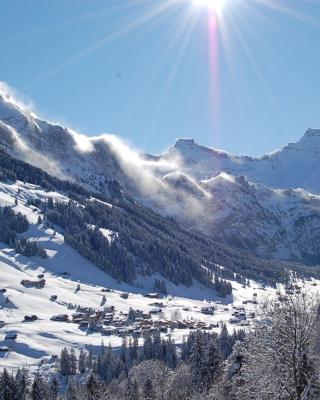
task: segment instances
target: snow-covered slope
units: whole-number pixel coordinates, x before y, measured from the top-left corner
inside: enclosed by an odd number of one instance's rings
[[[103,193],[110,193],[110,182],[116,179],[125,191],[139,201],[165,215],[174,216],[187,225],[209,234],[218,239],[248,249],[259,255],[318,263],[320,254],[319,232],[320,154],[320,130],[309,129],[297,143],[288,144],[281,149],[260,158],[232,155],[228,153],[198,145],[191,139],[180,139],[161,156],[144,155],[134,150],[112,135],[104,135],[97,137],[87,137],[63,126],[45,121],[20,103],[6,90],[0,86],[0,145],[18,158],[40,167],[51,174],[74,180],[90,188]]]
[[[187,174],[193,176],[199,180],[210,178],[220,171],[224,171],[233,175],[245,175],[250,181],[263,184],[273,188],[280,188],[284,189],[291,188],[302,188],[312,193],[316,194],[320,194],[320,172],[319,168],[320,156],[320,129],[308,129],[301,139],[296,143],[290,143],[282,148],[260,158],[256,158],[247,156],[237,156],[224,152],[198,145],[191,139],[178,139],[163,157],[167,160],[179,160],[178,164],[180,169]]]
[[[207,205],[207,220],[202,222],[207,224],[207,229],[214,237],[222,239],[241,247],[250,249],[255,253],[265,257],[303,260],[318,263],[320,256],[320,197],[308,193],[300,189],[276,189],[272,190],[260,184],[249,183],[244,176],[234,177],[223,172],[211,179],[202,181],[203,186],[212,196]]]
[[[69,304],[101,310],[103,295],[106,299],[105,306],[114,306],[116,318],[124,318],[130,307],[147,312],[155,308],[152,304],[155,300],[144,298],[143,293],[153,290],[153,278],[140,278],[134,286],[118,283],[111,277],[81,256],[64,242],[63,236],[56,226],[56,232],[38,223],[38,216],[44,217],[36,207],[28,205],[28,200],[33,199],[69,201],[64,195],[54,192],[47,192],[36,186],[20,182],[13,184],[0,183],[0,206],[11,206],[16,213],[20,212],[27,216],[31,227],[23,236],[39,242],[49,256],[45,259],[34,257],[25,257],[18,254],[12,249],[0,243],[0,271],[1,275],[0,286],[0,321],[4,322],[0,335],[0,367],[16,368],[24,366],[35,367],[42,361],[49,361],[53,355],[59,354],[63,347],[72,345],[78,348],[84,346],[100,346],[102,338],[116,347],[121,344],[121,335],[102,336],[100,332],[90,333],[71,322],[61,322],[50,320],[54,315],[67,314],[71,318],[76,309],[70,309]],[[163,313],[153,316],[154,320],[161,319],[169,321],[175,319],[192,321],[195,325],[199,320],[208,325],[224,321],[228,323],[232,310],[230,303],[242,304],[242,300],[251,300],[255,291],[259,292],[259,299],[263,292],[257,289],[259,285],[243,289],[240,284],[233,282],[234,291],[233,296],[226,298],[223,305],[213,291],[196,284],[192,287],[176,286],[167,281],[168,296],[158,300],[163,303]],[[45,284],[43,288],[26,287],[21,284],[22,280],[37,280],[40,274],[44,274]],[[181,342],[184,336],[188,333],[188,329],[177,329],[170,333],[177,343]],[[201,307],[214,304],[217,310],[214,316],[201,314]],[[37,320],[25,322],[23,317],[36,315]],[[18,334],[15,340],[5,339],[6,334]],[[119,296],[125,292],[129,292],[129,300]],[[247,311],[254,310],[256,306],[248,304]],[[112,291],[101,291],[106,288]],[[14,204],[17,198],[18,204]],[[2,350],[8,347],[8,351]]]

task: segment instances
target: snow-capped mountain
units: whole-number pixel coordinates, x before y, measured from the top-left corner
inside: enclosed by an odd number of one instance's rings
[[[0,145],[12,155],[39,167],[56,176],[71,179],[99,192],[110,195],[110,181],[117,180],[124,191],[140,202],[165,215],[173,216],[190,227],[200,230],[216,239],[247,249],[260,256],[296,260],[315,263],[319,262],[320,171],[318,167],[320,159],[320,130],[309,129],[297,143],[291,143],[276,151],[260,158],[233,155],[196,144],[193,139],[180,139],[163,154],[158,156],[142,154],[134,150],[117,138],[111,135],[88,137],[60,125],[43,120],[16,100],[9,92],[2,89],[0,96]]]
[[[198,145],[193,139],[178,139],[174,145],[162,156],[167,160],[179,160],[178,164],[181,171],[200,180],[210,178],[220,171],[224,171],[232,175],[245,175],[251,182],[261,183],[272,188],[291,189],[301,188],[313,194],[320,194],[320,172],[319,168],[320,156],[320,129],[308,129],[301,139],[296,143],[290,143],[282,148],[260,158],[256,158],[247,156],[237,156],[221,151]]]
[[[249,183],[244,176],[235,177],[222,172],[209,180],[202,181],[203,187],[213,196],[207,206],[208,210],[207,229],[215,238],[226,241],[231,244],[249,249],[255,253],[264,257],[304,260],[305,262],[318,263],[320,252],[320,197],[308,193],[302,190],[282,189],[270,189],[260,184]]]

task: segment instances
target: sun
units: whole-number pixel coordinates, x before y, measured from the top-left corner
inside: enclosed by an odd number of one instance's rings
[[[193,0],[193,2],[196,6],[203,7],[207,8],[208,10],[216,12],[220,12],[222,9],[225,0]]]

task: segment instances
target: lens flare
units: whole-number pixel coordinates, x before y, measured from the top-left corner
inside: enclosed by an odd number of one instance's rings
[[[200,7],[204,7],[210,10],[211,11],[219,12],[221,11],[223,6],[224,0],[193,0],[193,1],[195,5]]]

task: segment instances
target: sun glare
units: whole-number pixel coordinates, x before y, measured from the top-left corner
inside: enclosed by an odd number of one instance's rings
[[[224,0],[193,0],[193,1],[196,6],[203,7],[207,8],[207,9],[215,12],[219,12],[221,11],[223,6]]]

